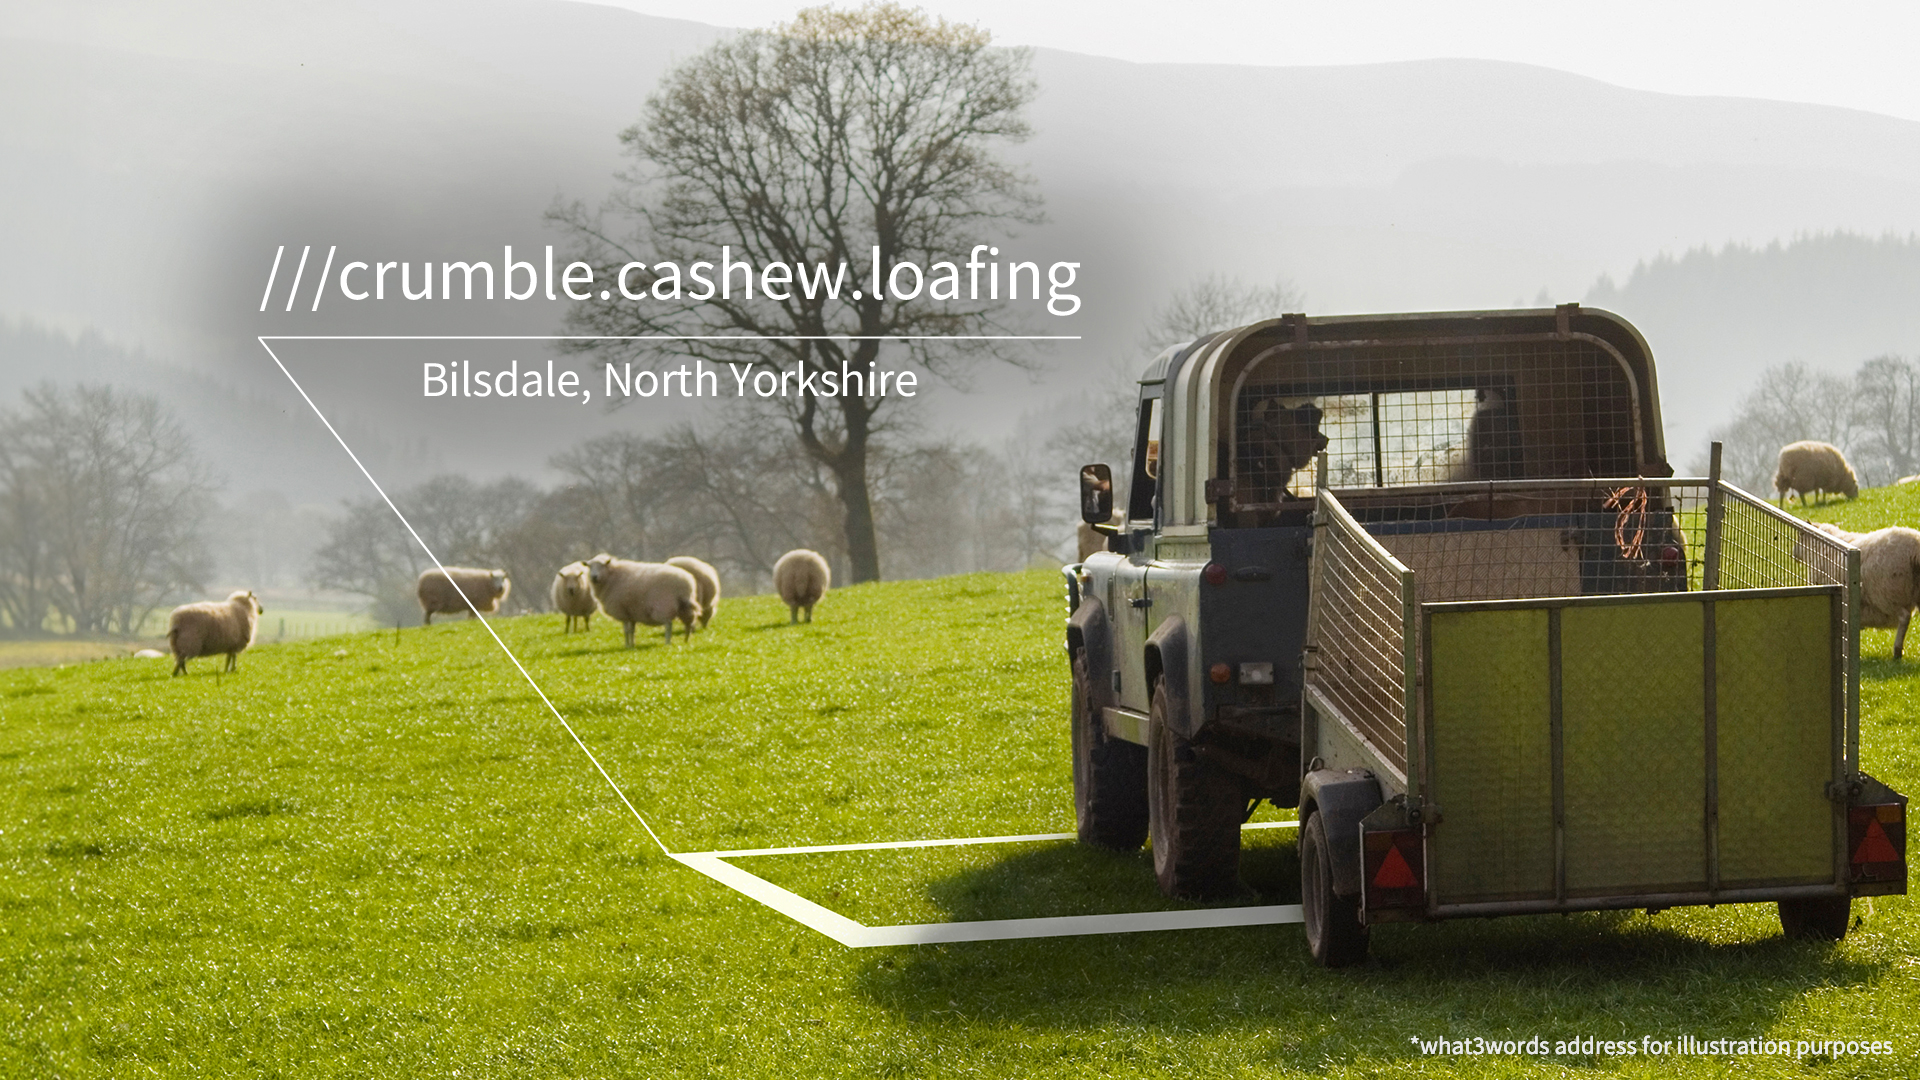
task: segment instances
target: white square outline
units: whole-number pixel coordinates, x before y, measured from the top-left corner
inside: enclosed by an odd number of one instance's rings
[[[1304,922],[1301,905],[1270,905],[936,923],[871,926],[859,923],[727,862],[739,857],[1063,840],[1076,839],[1076,833],[1007,836],[670,853],[671,858],[849,948],[985,941],[1296,923]],[[1297,828],[1297,821],[1247,823],[1242,829]]]

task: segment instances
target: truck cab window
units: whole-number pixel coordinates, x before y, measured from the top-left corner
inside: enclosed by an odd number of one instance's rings
[[[1150,522],[1154,520],[1160,473],[1160,443],[1162,427],[1162,399],[1155,397],[1142,402],[1136,444],[1137,450],[1130,494],[1128,517],[1132,522]]]

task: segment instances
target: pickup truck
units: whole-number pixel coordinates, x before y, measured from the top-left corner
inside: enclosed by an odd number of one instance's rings
[[[1081,470],[1082,515],[1108,545],[1067,569],[1074,795],[1079,839],[1125,852],[1150,841],[1157,883],[1166,894],[1209,901],[1238,892],[1239,830],[1261,800],[1298,811],[1303,923],[1314,960],[1337,967],[1365,957],[1370,926],[1386,921],[1772,901],[1787,934],[1839,940],[1848,930],[1852,896],[1906,892],[1905,798],[1862,771],[1859,753],[1860,552],[1719,477],[1677,478],[1666,459],[1653,359],[1640,333],[1616,314],[1567,305],[1536,310],[1281,318],[1210,334],[1162,353],[1141,376],[1133,460],[1121,484],[1104,463]]]

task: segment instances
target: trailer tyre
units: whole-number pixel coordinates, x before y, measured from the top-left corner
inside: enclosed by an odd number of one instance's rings
[[[1081,842],[1124,852],[1137,851],[1148,837],[1148,757],[1146,748],[1109,735],[1092,705],[1091,681],[1084,649],[1072,659],[1071,712],[1074,792],[1078,837]]]
[[[1173,706],[1163,678],[1156,679],[1151,702],[1148,766],[1149,815],[1155,873],[1164,895],[1204,901],[1232,896],[1239,888],[1238,873],[1240,826],[1245,816],[1246,802],[1239,778],[1203,760],[1189,740],[1173,732],[1166,721]]]
[[[1329,968],[1348,966],[1362,961],[1367,954],[1370,930],[1359,920],[1359,897],[1342,898],[1334,893],[1332,857],[1322,817],[1317,811],[1310,813],[1300,832],[1301,881],[1303,920],[1309,950],[1316,963]]]
[[[1786,899],[1778,902],[1779,917],[1785,936],[1796,939],[1827,941],[1840,941],[1845,937],[1851,920],[1850,896]]]

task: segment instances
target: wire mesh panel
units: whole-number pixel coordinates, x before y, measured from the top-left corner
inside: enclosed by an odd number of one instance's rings
[[[1235,524],[1234,511],[1270,511],[1312,493],[1311,460],[1324,447],[1332,487],[1389,487],[1450,481],[1632,475],[1643,459],[1637,437],[1634,382],[1618,358],[1599,344],[1579,339],[1537,338],[1469,341],[1422,341],[1277,348],[1250,363],[1233,392],[1228,521]]]
[[[1305,681],[1402,776],[1406,775],[1406,648],[1411,627],[1406,623],[1402,589],[1405,569],[1373,542],[1330,493],[1322,493],[1312,566],[1313,600],[1307,638],[1312,655]]]
[[[1369,533],[1415,574],[1421,603],[1684,591],[1699,587],[1705,556],[1705,485],[1699,481],[1611,480],[1435,485],[1390,494],[1349,489],[1338,494]]]

